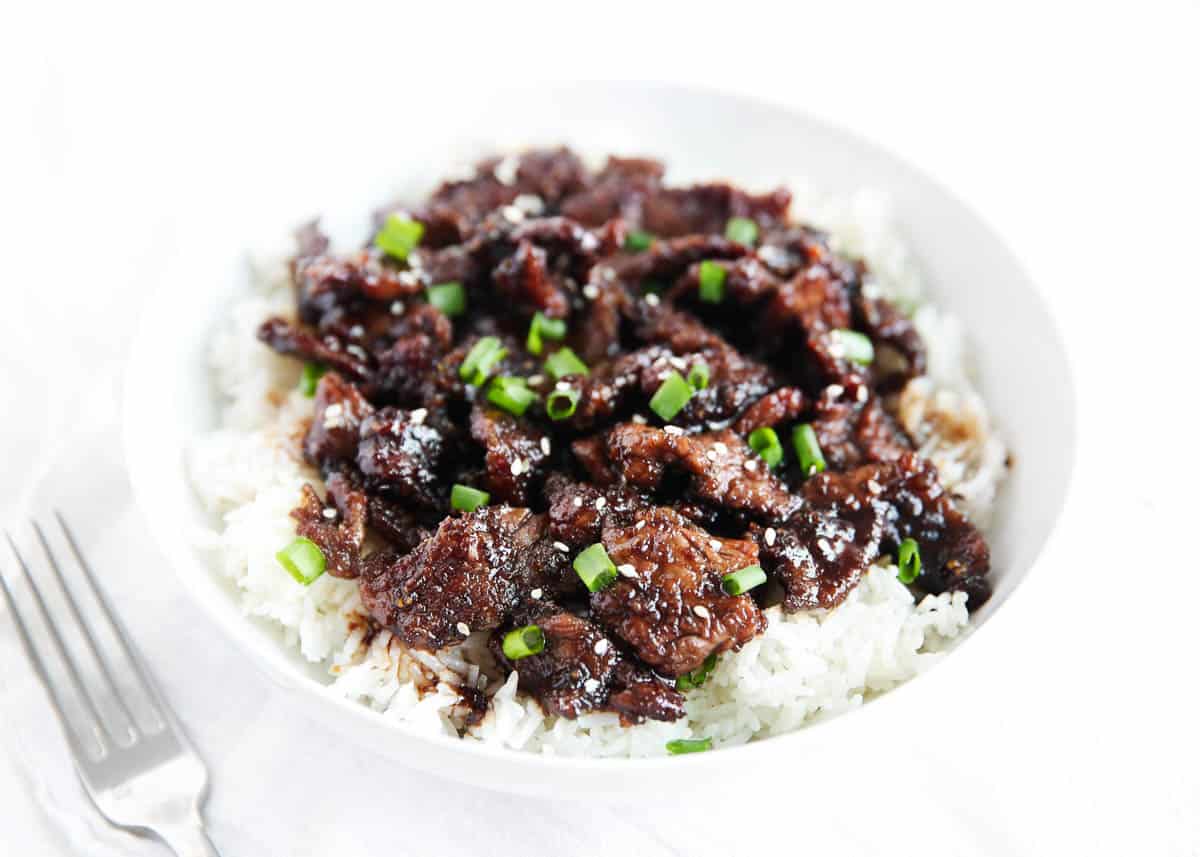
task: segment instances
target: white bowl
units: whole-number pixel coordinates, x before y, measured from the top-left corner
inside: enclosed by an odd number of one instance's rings
[[[381,111],[346,139],[345,151],[300,154],[309,167],[302,175],[257,164],[228,179],[241,193],[236,199],[217,186],[210,199],[190,200],[181,232],[188,240],[146,312],[129,364],[126,395],[126,451],[137,501],[184,586],[214,620],[270,677],[295,695],[297,708],[399,763],[479,785],[548,796],[596,794],[628,797],[674,789],[803,756],[831,740],[854,741],[854,733],[884,729],[900,708],[930,704],[921,691],[923,677],[845,716],[791,734],[711,753],[651,760],[564,759],[507,751],[449,738],[419,735],[329,691],[299,654],[282,647],[275,632],[243,616],[232,591],[188,542],[188,532],[210,521],[192,493],[184,468],[184,450],[196,435],[216,425],[216,404],[205,362],[207,342],[231,295],[246,284],[246,252],[263,232],[284,233],[297,222],[319,212],[338,230],[363,229],[370,208],[387,200],[397,178],[426,184],[465,157],[519,143],[567,143],[586,151],[654,154],[666,158],[674,173],[720,176],[766,185],[803,174],[834,193],[879,187],[893,200],[898,226],[921,263],[932,299],[962,319],[972,344],[978,384],[1013,455],[1014,466],[1001,494],[992,532],[994,596],[974,617],[975,626],[990,624],[1035,564],[1065,503],[1074,455],[1074,399],[1067,359],[1054,325],[1035,288],[1010,251],[980,218],[931,180],[875,146],[794,112],[748,99],[663,85],[579,84],[460,96],[395,113]],[[971,658],[969,643],[950,657]]]

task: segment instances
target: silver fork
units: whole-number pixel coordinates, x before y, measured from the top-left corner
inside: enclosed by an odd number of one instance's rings
[[[207,790],[207,771],[160,692],[107,601],[61,514],[53,513],[69,552],[98,608],[90,612],[101,620],[93,623],[84,617],[42,528],[33,522],[35,537],[67,608],[56,624],[28,565],[9,532],[4,533],[32,596],[34,607],[46,631],[40,650],[5,576],[0,572],[0,586],[28,658],[50,700],[70,748],[77,773],[92,801],[109,822],[120,827],[153,833],[182,857],[220,857],[204,830],[200,809]],[[81,673],[79,661],[65,644],[61,631],[73,627],[97,670]],[[66,680],[53,677],[44,655],[53,650]],[[96,628],[103,628],[108,644],[97,643]],[[122,657],[129,669],[115,672]],[[114,680],[114,674],[129,677],[125,683]]]

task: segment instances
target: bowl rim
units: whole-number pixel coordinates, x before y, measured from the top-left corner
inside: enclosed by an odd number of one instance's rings
[[[331,686],[300,676],[286,660],[292,657],[255,627],[264,621],[240,611],[211,567],[199,560],[193,545],[171,535],[180,529],[169,516],[169,505],[156,503],[154,463],[138,452],[149,421],[137,418],[153,403],[140,377],[148,359],[151,326],[170,298],[162,289],[144,301],[123,369],[122,443],[134,499],[156,545],[188,595],[239,649],[251,653],[254,666],[285,692],[319,700],[343,719],[329,729],[346,734],[357,727],[427,744],[436,749],[526,769],[530,774],[569,771],[578,773],[624,771],[635,773],[669,766],[697,771],[737,760],[764,759],[765,754],[794,749],[818,736],[831,736],[831,730],[849,728],[911,699],[911,686],[926,687],[943,658],[912,678],[860,706],[784,733],[705,753],[643,758],[575,756],[535,753],[500,745],[423,732],[332,691]],[[664,97],[674,93],[723,102],[732,106],[785,113],[830,136],[844,139],[855,146],[870,150],[892,169],[914,176],[978,223],[1007,255],[1014,269],[1022,275],[1031,297],[1045,318],[1054,348],[1062,360],[1066,424],[1063,432],[1068,441],[1061,502],[1054,508],[1042,542],[1032,554],[1017,585],[984,623],[976,625],[951,648],[957,662],[959,651],[1010,611],[1005,609],[1060,536],[1062,518],[1073,494],[1078,464],[1078,394],[1073,363],[1062,332],[1041,287],[994,224],[931,175],[882,144],[785,102],[738,91],[666,81],[560,81],[549,85],[558,90],[655,90]],[[534,90],[533,84],[518,83],[493,87],[496,91],[521,92]]]

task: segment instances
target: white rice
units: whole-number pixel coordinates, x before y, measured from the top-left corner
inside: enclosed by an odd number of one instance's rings
[[[572,720],[546,717],[536,702],[516,692],[516,674],[502,680],[486,648],[486,632],[474,633],[461,645],[436,655],[408,650],[386,630],[364,645],[365,628],[355,583],[325,575],[308,587],[300,586],[275,562],[275,552],[295,536],[290,512],[305,481],[319,485],[319,476],[299,458],[298,427],[311,412],[311,401],[296,392],[299,366],[258,344],[253,331],[267,315],[292,313],[292,294],[282,262],[257,265],[253,292],[234,303],[210,350],[214,381],[223,398],[222,427],[195,440],[188,464],[198,494],[221,524],[201,537],[216,570],[236,585],[245,614],[281,629],[283,644],[322,668],[333,690],[366,705],[411,731],[457,734],[462,702],[451,685],[466,683],[492,693],[491,711],[463,737],[525,751],[577,756],[640,757],[664,754],[666,740],[709,735],[719,747],[792,730],[857,706],[907,680],[938,659],[970,627],[963,594],[926,596],[917,603],[888,560],[879,563],[837,609],[789,614],[770,608],[767,631],[736,653],[723,655],[707,684],[687,695],[687,719],[622,728],[615,714],[591,714]],[[928,374],[910,383],[899,399],[901,420],[971,517],[984,527],[1005,467],[1006,447],[993,434],[985,404],[971,386],[962,330],[955,319],[922,301],[921,277],[915,261],[893,230],[885,198],[866,192],[843,198],[819,196],[800,185],[793,208],[797,218],[829,230],[836,249],[868,260],[880,292],[915,310],[914,319],[930,353]]]

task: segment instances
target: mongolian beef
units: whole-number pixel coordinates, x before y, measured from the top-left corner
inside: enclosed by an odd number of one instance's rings
[[[963,592],[972,610],[989,598],[989,547],[901,424],[897,401],[907,382],[925,372],[926,348],[909,317],[880,295],[865,264],[836,254],[824,234],[790,219],[788,190],[754,194],[724,182],[670,187],[657,160],[612,157],[596,172],[565,148],[481,162],[471,178],[443,183],[422,205],[382,209],[365,247],[335,254],[315,223],[301,230],[290,266],[296,314],[265,320],[257,334],[268,347],[304,363],[302,383],[314,406],[301,448],[325,484],[305,487],[292,512],[298,539],[279,553],[279,562],[304,584],[323,574],[354,580],[374,631],[385,629],[412,650],[436,653],[485,631],[496,663],[550,714],[572,719],[593,711],[616,712],[624,725],[684,718],[686,694],[705,681],[719,659],[764,634],[773,604],[788,612],[835,609],[882,557],[894,557],[900,580],[919,593]]]

